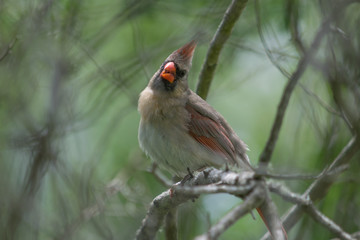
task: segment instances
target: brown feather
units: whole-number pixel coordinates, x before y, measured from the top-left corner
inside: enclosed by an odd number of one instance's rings
[[[197,141],[207,148],[215,153],[223,155],[227,159],[229,164],[236,164],[236,154],[234,146],[230,140],[227,132],[221,124],[206,116],[201,115],[199,112],[192,108],[190,104],[186,104],[185,108],[187,109],[190,114],[190,121],[188,124],[188,131],[191,136]]]
[[[227,163],[237,165],[242,168],[249,170],[253,170],[249,162],[246,152],[247,148],[246,144],[242,141],[240,139],[228,124],[225,119],[204,100],[191,90],[189,90],[188,100],[185,106],[190,115],[190,122],[188,123],[189,133],[195,140],[202,144],[211,151],[222,155],[226,159],[222,164]]]

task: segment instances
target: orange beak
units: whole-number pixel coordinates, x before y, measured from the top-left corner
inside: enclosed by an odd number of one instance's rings
[[[168,62],[165,66],[163,70],[160,75],[162,78],[170,82],[171,84],[175,80],[176,70],[176,68],[174,62]]]

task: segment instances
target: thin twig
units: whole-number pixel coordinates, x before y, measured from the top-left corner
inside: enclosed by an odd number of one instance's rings
[[[8,45],[6,49],[5,49],[3,53],[0,57],[0,62],[9,54],[11,50],[14,46],[17,40],[17,38],[14,38]]]
[[[307,94],[315,99],[324,109],[330,113],[340,117],[343,118],[343,115],[335,109],[329,105],[317,95],[304,85],[305,84],[299,83],[299,85],[305,92]]]
[[[257,19],[257,25],[259,36],[263,46],[264,46],[265,52],[267,56],[273,65],[287,78],[291,78],[291,74],[282,67],[276,60],[273,55],[273,50],[270,49],[264,36],[263,33],[260,14],[260,9],[259,11],[258,5],[255,5],[255,11]],[[319,96],[314,93],[303,84],[299,82],[299,85],[305,92],[306,93],[315,99],[325,110],[338,116],[343,117],[342,114],[337,111],[320,98]],[[304,46],[300,39],[297,27],[293,26],[292,27],[297,29],[292,31],[291,30],[293,40],[301,56],[303,56],[306,51]],[[324,70],[313,61],[313,59],[309,59],[309,60],[314,65],[322,70]],[[291,23],[294,24],[298,24],[296,23]]]
[[[358,117],[354,114],[352,109],[344,99],[341,89],[341,85],[345,83],[345,85],[349,89],[353,91],[353,97],[357,98],[357,100],[354,99],[356,105],[356,102],[360,102],[360,95],[358,96],[358,91],[354,90],[358,87],[348,80],[346,76],[342,76],[343,74],[337,69],[340,68],[336,65],[337,59],[336,61],[336,56],[333,44],[329,43],[330,51],[332,55],[333,63],[334,61],[335,77],[328,73],[328,76],[333,95],[334,101],[342,113],[350,130],[353,135],[360,135],[360,128],[359,121]]]
[[[260,173],[256,174],[256,176],[282,180],[312,180],[320,178],[326,175],[327,176],[337,174],[346,170],[349,168],[348,164],[344,164],[330,171],[329,170],[328,168],[325,168],[320,174],[316,175],[293,174],[282,174],[264,173]]]
[[[258,0],[255,0],[255,11],[257,27],[259,36],[263,46],[265,50],[265,52],[271,62],[282,74],[288,78],[290,78],[291,77],[289,73],[280,66],[274,57],[272,53],[272,52],[267,44],[267,43],[263,34],[261,19],[260,9],[259,5]]]
[[[173,182],[164,176],[161,172],[157,171],[156,172],[157,168],[156,162],[155,164],[154,162],[151,166],[151,170],[150,168],[149,172],[152,173],[159,182],[166,187],[169,188],[173,185]]]
[[[272,182],[268,182],[267,184],[269,188],[270,191],[275,193],[282,197],[284,200],[292,203],[297,204],[304,206],[307,206],[311,204],[311,202],[309,198],[301,196],[301,195],[291,192],[287,187],[279,183]]]
[[[291,39],[293,42],[299,54],[302,55],[305,53],[305,48],[304,44],[301,39],[299,31],[299,10],[298,1],[291,1],[291,0],[287,2],[289,7],[289,14],[291,14],[289,18],[290,18],[290,25]]]
[[[305,210],[315,221],[319,223],[342,239],[349,240],[356,240],[350,234],[346,232],[338,225],[319,211],[319,209],[318,211],[312,203],[311,205],[305,208]]]
[[[307,94],[311,97],[322,107],[328,112],[342,118],[346,121],[347,120],[343,115],[343,114],[339,112],[328,104],[312,91],[303,84],[302,83],[298,83],[299,85],[304,91]],[[278,64],[273,56],[273,50],[269,49],[266,42],[264,37],[262,34],[262,30],[258,30],[261,32],[259,34],[263,45],[265,49],[265,52],[268,57],[272,63],[286,78],[290,78],[291,74],[288,72]],[[254,49],[251,48],[242,44],[237,41],[230,41],[229,39],[228,43],[236,47],[262,55],[263,53],[258,50]],[[317,64],[316,66],[322,71],[324,71],[322,67],[321,69]],[[314,65],[316,65],[314,61],[310,62]],[[289,56],[287,57],[291,57],[293,56]]]
[[[210,44],[206,57],[205,61],[203,65],[199,76],[199,80],[196,91],[198,95],[205,99],[207,98],[208,93],[214,74],[216,68],[220,53],[225,43],[230,36],[233,28],[237,20],[241,14],[246,5],[247,0],[233,0],[230,5],[226,11],[224,16]]]

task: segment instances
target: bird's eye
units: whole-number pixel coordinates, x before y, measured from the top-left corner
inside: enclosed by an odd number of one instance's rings
[[[178,70],[177,75],[179,78],[185,77],[183,76],[186,74],[186,70]]]

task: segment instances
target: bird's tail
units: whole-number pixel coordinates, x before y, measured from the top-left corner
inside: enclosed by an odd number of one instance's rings
[[[256,209],[266,226],[271,235],[273,236],[273,234],[270,229],[269,222],[267,219],[270,219],[270,217],[263,214],[263,211],[261,210],[262,208],[260,207],[258,208],[256,208]],[[282,225],[282,229],[285,239],[286,240],[288,239],[287,234],[283,226]],[[265,210],[264,212],[266,212]]]

